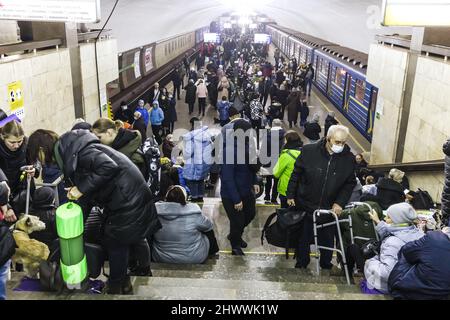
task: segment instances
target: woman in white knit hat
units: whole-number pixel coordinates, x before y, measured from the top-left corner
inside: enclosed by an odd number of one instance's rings
[[[417,214],[413,207],[407,203],[403,202],[391,206],[387,209],[385,221],[380,221],[376,213],[370,213],[371,219],[376,223],[376,230],[379,236],[381,243],[379,254],[372,258],[366,261],[364,271],[365,278],[367,279],[367,285],[369,289],[375,289],[386,294],[388,293],[388,279],[391,272],[398,260],[398,254],[400,250],[406,243],[417,240],[424,236],[424,233],[416,227],[415,223],[417,219]]]

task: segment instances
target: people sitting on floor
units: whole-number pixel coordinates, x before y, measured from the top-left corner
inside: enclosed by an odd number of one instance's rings
[[[154,235],[154,239],[152,247],[152,257],[155,262],[181,264],[199,264],[206,261],[210,253],[210,241],[205,233],[213,230],[213,224],[209,219],[202,215],[200,207],[196,204],[187,202],[187,194],[184,188],[178,185],[169,188],[166,197],[166,201],[156,203],[156,207],[159,219],[163,227]]]
[[[415,226],[417,214],[411,205],[404,202],[390,206],[387,210],[385,221],[380,221],[377,214],[374,212],[369,213],[376,226],[376,230],[379,236],[381,243],[378,255],[366,261],[364,269],[364,273],[367,283],[369,289],[375,289],[384,294],[388,294],[388,279],[390,274],[398,260],[398,253],[403,246],[408,243],[419,239],[423,237],[424,233]]]
[[[399,260],[389,276],[389,293],[396,299],[415,299],[426,300],[448,299],[450,292],[450,228],[446,227],[441,231],[433,231],[429,232],[423,237],[418,240],[405,244],[402,248],[399,254]]]

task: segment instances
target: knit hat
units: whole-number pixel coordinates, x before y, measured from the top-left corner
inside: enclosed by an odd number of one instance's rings
[[[33,208],[37,209],[40,208],[51,206],[53,205],[55,198],[55,192],[53,188],[47,187],[42,187],[35,190],[32,202]]]
[[[400,203],[390,206],[387,210],[387,215],[393,222],[395,224],[410,223],[417,219],[417,214],[413,207],[409,204],[405,202]]]

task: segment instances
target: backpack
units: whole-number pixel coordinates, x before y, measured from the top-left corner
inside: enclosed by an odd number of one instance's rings
[[[292,211],[292,209],[283,209],[281,208],[268,217],[263,228],[261,238],[261,243],[262,245],[265,237],[268,243],[277,247],[285,248],[286,259],[288,259],[289,249],[296,249],[301,230],[301,223],[306,214],[304,211]],[[272,222],[276,215],[276,220],[273,224]]]
[[[427,210],[435,207],[435,205],[431,197],[427,191],[421,190],[419,187],[418,191],[413,193],[413,197],[414,197],[412,204],[412,205],[416,210],[425,209]]]
[[[161,169],[160,160],[161,156],[158,144],[153,136],[148,138],[142,145],[139,150],[139,153],[143,155],[145,164],[145,169],[146,173],[144,176],[147,181],[147,185],[151,191],[154,196],[159,194],[160,190],[160,173]]]

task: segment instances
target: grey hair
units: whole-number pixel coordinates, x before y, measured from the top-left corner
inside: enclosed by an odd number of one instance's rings
[[[282,121],[279,119],[274,119],[272,122],[272,127],[277,126],[277,127],[281,127],[282,125]]]
[[[317,113],[316,112],[313,116],[313,121],[317,123],[318,123],[320,119],[320,115]]]
[[[346,126],[340,125],[334,125],[330,127],[327,134],[327,138],[329,138],[333,137],[336,133],[340,131],[345,133],[348,137],[350,134],[349,130]]]

